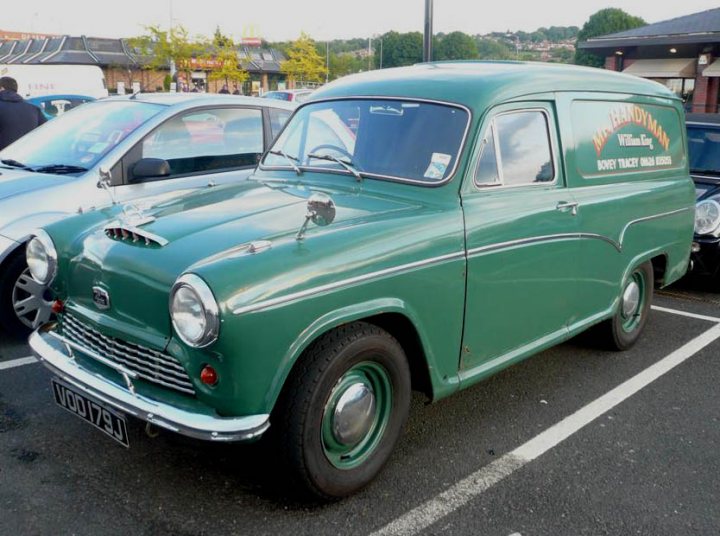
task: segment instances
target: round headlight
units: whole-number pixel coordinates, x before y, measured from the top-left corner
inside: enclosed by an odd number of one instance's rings
[[[45,231],[37,230],[33,238],[27,243],[26,250],[26,261],[30,271],[31,275],[35,281],[43,285],[49,285],[52,281],[56,274],[57,268],[57,252],[50,236]]]
[[[709,200],[703,200],[696,205],[695,218],[695,233],[701,235],[714,233],[720,226],[720,204],[716,201],[711,199]]]
[[[217,338],[219,331],[219,309],[216,301],[210,289],[202,279],[193,274],[185,274],[178,279],[172,289],[170,297],[170,312],[173,326],[177,334],[183,342],[192,347],[199,348],[212,344]]]

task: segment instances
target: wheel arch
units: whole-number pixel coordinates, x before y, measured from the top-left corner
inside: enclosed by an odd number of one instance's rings
[[[270,407],[274,407],[287,381],[297,369],[306,349],[316,340],[339,326],[353,322],[363,321],[377,326],[391,334],[401,345],[406,355],[411,373],[411,385],[413,390],[418,390],[432,400],[434,391],[428,359],[427,342],[421,335],[416,316],[405,301],[395,298],[382,298],[334,310],[313,321],[301,334],[287,352],[273,382],[269,402]]]

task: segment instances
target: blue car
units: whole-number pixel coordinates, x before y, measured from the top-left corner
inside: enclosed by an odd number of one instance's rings
[[[26,99],[28,102],[40,108],[43,114],[48,121],[82,104],[96,100],[94,97],[81,95],[65,94],[52,95],[40,96]]]

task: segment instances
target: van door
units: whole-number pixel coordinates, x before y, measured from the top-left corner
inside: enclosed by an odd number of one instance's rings
[[[463,348],[460,365],[461,376],[475,376],[499,363],[491,361],[502,356],[501,362],[542,346],[565,335],[576,301],[579,247],[575,201],[566,186],[559,155],[554,109],[551,103],[537,102],[502,107],[494,111],[485,123],[484,134],[476,148],[476,165],[462,195],[466,229],[467,267],[467,293]]]

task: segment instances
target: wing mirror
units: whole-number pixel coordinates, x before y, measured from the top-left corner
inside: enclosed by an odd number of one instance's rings
[[[171,172],[170,165],[166,160],[158,158],[143,158],[134,164],[131,171],[131,182],[142,182],[146,180],[162,178],[170,176]]]
[[[331,197],[323,193],[314,193],[308,198],[307,205],[307,211],[304,223],[301,227],[296,236],[296,240],[300,241],[304,239],[304,234],[310,221],[319,226],[325,226],[329,225],[334,221],[336,214],[336,207],[334,202]]]

